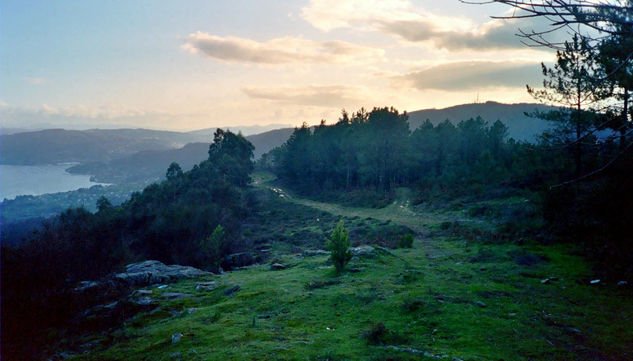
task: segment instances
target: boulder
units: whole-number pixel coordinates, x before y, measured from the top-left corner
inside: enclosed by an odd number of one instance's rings
[[[166,292],[161,295],[163,298],[170,299],[180,299],[187,298],[192,296],[191,294],[175,292]]]
[[[285,265],[278,263],[272,263],[270,267],[271,270],[283,270],[287,268]]]
[[[130,286],[144,286],[159,283],[173,282],[185,278],[193,278],[210,275],[211,273],[192,267],[177,265],[166,265],[161,262],[153,260],[143,261],[144,262],[134,263],[126,266],[126,271],[115,275],[115,279]]]
[[[240,286],[238,285],[234,285],[236,286],[233,286],[224,290],[223,293],[223,295],[227,296],[231,296],[232,295],[240,290]]]
[[[302,256],[304,257],[308,257],[325,255],[329,255],[331,253],[329,252],[324,250],[318,249],[314,249],[316,250],[305,250],[302,252]]]
[[[182,333],[175,333],[174,335],[173,333],[171,339],[172,343],[176,343],[180,341],[183,336]]]
[[[364,245],[356,247],[350,248],[350,252],[351,252],[353,256],[357,256],[360,257],[370,255],[374,253],[375,249],[374,247],[367,245]]]
[[[196,287],[194,288],[198,291],[208,291],[206,292],[212,291],[218,288],[219,287],[218,283],[214,281],[209,281],[211,282],[201,282],[197,283]]]

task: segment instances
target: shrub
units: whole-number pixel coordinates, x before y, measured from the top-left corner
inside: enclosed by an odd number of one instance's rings
[[[334,264],[337,273],[341,273],[346,265],[352,257],[352,255],[349,249],[350,244],[348,232],[344,227],[342,222],[340,220],[327,242],[327,246],[331,253],[331,259]]]
[[[225,235],[224,228],[219,224],[214,230],[212,234],[200,241],[199,245],[200,249],[200,264],[205,268],[214,270],[218,267],[222,257],[222,251]]]
[[[410,233],[408,233],[402,237],[397,245],[401,248],[412,248],[413,242],[414,239],[412,234]]]

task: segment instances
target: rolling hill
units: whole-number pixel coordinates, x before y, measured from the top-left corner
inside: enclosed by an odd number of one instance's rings
[[[509,137],[519,141],[533,141],[536,136],[549,128],[547,121],[529,116],[524,113],[532,113],[536,111],[544,112],[555,109],[552,107],[530,103],[506,104],[489,101],[485,103],[466,104],[440,109],[429,109],[414,111],[409,113],[409,122],[411,129],[418,128],[427,118],[435,125],[447,119],[454,123],[471,118],[479,116],[490,123],[499,120],[509,127]]]

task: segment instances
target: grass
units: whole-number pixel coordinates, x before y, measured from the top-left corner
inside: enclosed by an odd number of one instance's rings
[[[610,284],[588,285],[593,273],[584,260],[570,253],[568,245],[517,244],[473,239],[442,224],[458,219],[461,226],[494,227],[484,220],[471,218],[462,210],[427,213],[396,203],[384,209],[345,207],[301,199],[288,195],[284,201],[317,209],[338,217],[344,216],[357,223],[368,219],[403,225],[418,232],[413,247],[380,252],[371,257],[354,258],[341,276],[336,276],[327,256],[302,257],[278,243],[279,261],[293,267],[273,272],[267,264],[215,277],[223,286],[212,292],[195,291],[196,279],[170,284],[163,292],[180,292],[192,294],[190,298],[162,301],[158,310],[136,316],[118,330],[80,341],[95,343],[91,352],[75,356],[73,360],[413,360],[430,360],[440,357],[456,360],[627,360],[633,359],[633,306],[631,289]],[[222,292],[233,285],[240,285],[240,291],[226,297]],[[173,334],[183,334],[179,342],[172,343]],[[486,238],[486,232],[476,236]]]
[[[494,261],[471,261],[478,244],[438,239],[436,245],[444,256],[429,258],[422,243],[418,240],[412,249],[400,249],[374,257],[355,260],[350,266],[361,271],[335,277],[326,256],[308,257],[288,256],[282,261],[296,264],[290,270],[272,271],[265,265],[216,277],[226,285],[210,293],[195,291],[195,281],[184,281],[168,286],[169,292],[192,293],[193,298],[162,302],[159,311],[138,316],[116,333],[113,345],[102,344],[89,354],[76,357],[77,360],[167,360],[175,358],[208,360],[297,359],[323,360],[330,359],[350,360],[399,358],[418,359],[419,355],[384,347],[394,346],[467,360],[559,360],[630,359],[633,339],[630,323],[633,319],[633,306],[629,301],[632,294],[613,285],[595,286],[577,282],[590,276],[581,259],[568,255],[556,247],[531,247],[527,249],[512,245],[493,245],[486,248],[496,256]],[[397,343],[385,345],[367,341],[366,334],[379,322],[393,334],[387,339]],[[518,251],[544,255],[550,260],[530,266],[518,265],[511,255]],[[223,289],[234,284],[240,285],[241,290],[231,296],[222,296]],[[178,333],[184,335],[178,343],[171,344],[171,335]],[[559,279],[543,285],[540,280],[554,276]]]

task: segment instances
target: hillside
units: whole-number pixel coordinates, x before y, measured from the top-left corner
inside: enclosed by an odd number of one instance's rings
[[[69,173],[93,175],[98,182],[122,184],[127,183],[145,183],[149,181],[154,181],[163,177],[168,166],[173,162],[178,162],[182,169],[187,170],[207,157],[209,143],[198,142],[188,144],[181,148],[175,149],[142,151],[126,156],[114,159],[107,162],[88,162],[74,166],[68,169]],[[283,128],[245,137],[255,146],[254,155],[256,159],[270,150],[283,144],[292,133],[293,128]]]
[[[181,148],[164,150],[150,150],[138,152],[125,157],[114,159],[108,162],[94,162],[86,163],[74,166],[68,169],[68,172],[75,174],[86,174],[93,175],[96,180],[100,182],[120,184],[154,181],[164,177],[167,167],[173,162],[179,163],[183,170],[188,170],[205,159],[208,155],[209,143],[190,143]]]
[[[528,116],[524,113],[533,113],[535,110],[543,112],[553,109],[552,107],[531,103],[505,104],[489,101],[485,103],[466,104],[440,109],[427,109],[415,111],[409,113],[409,124],[412,129],[419,127],[427,118],[435,125],[447,119],[454,123],[478,116],[489,122],[500,120],[508,127],[508,132],[510,137],[520,141],[533,141],[535,136],[541,133],[549,128],[547,121]]]
[[[266,125],[240,126],[227,126],[221,127],[222,129],[229,130],[235,133],[241,133],[246,137],[275,130],[289,127],[289,124],[270,124]],[[198,136],[211,137],[217,128],[209,128],[203,129],[187,132],[187,134]]]
[[[74,130],[50,129],[34,132],[26,132],[0,136],[0,160],[2,164],[29,165],[77,162],[105,162],[117,158],[148,150],[163,150],[181,147],[190,142],[202,141],[201,136],[191,135],[185,133],[139,129],[99,129],[80,131]]]
[[[343,275],[336,276],[327,255],[302,251],[291,244],[302,243],[302,233],[297,229],[288,230],[291,237],[270,244],[270,262],[221,275],[147,287],[132,296],[150,302],[150,310],[127,320],[122,329],[100,334],[85,335],[67,341],[75,360],[228,360],[276,359],[343,360],[567,360],[628,360],[633,335],[625,327],[633,318],[633,309],[628,299],[632,291],[614,285],[590,284],[592,274],[581,258],[570,255],[559,246],[502,244],[475,238],[443,224],[458,219],[462,229],[493,226],[485,218],[472,218],[462,210],[430,211],[409,207],[404,197],[388,209],[350,208],[298,198],[268,183],[261,176],[256,183],[280,199],[273,208],[277,213],[314,215],[313,220],[341,217],[351,228],[366,222],[412,226],[419,232],[412,249],[359,248]],[[502,209],[512,200],[476,205]],[[370,236],[360,238],[360,243],[373,243]],[[271,219],[271,225],[282,223]]]

